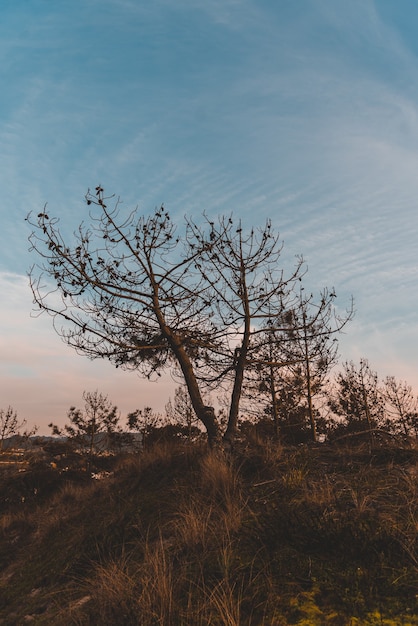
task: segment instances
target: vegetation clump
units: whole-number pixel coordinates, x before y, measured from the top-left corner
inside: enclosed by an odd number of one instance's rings
[[[114,454],[107,469],[93,478],[82,468],[69,471],[45,465],[42,470],[27,463],[24,471],[10,469],[1,490],[0,595],[0,624],[19,624],[31,620],[38,624],[99,624],[281,625],[368,625],[418,624],[417,584],[418,580],[417,526],[418,522],[418,449],[401,443],[381,444],[371,451],[367,443],[285,446],[255,437],[242,439],[229,456],[210,451],[202,443],[161,442],[137,454]]]

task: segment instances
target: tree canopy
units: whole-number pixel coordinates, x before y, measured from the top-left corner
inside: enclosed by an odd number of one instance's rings
[[[232,441],[235,436],[245,376],[260,360],[261,346],[269,342],[288,312],[297,310],[297,288],[306,270],[302,258],[296,257],[292,268],[286,273],[281,262],[282,242],[268,220],[263,227],[245,232],[240,220],[224,215],[213,221],[203,214],[199,222],[186,218],[181,225],[174,224],[168,211],[162,206],[147,218],[137,208],[126,214],[119,199],[105,196],[103,188],[99,185],[93,193],[87,192],[86,200],[90,210],[88,224],[80,224],[73,237],[64,237],[60,229],[59,219],[48,214],[46,208],[36,216],[30,214],[27,219],[34,229],[29,240],[38,262],[30,269],[30,282],[35,302],[41,311],[52,315],[55,329],[68,345],[90,358],[106,358],[117,367],[135,370],[144,377],[157,377],[166,369],[174,369],[184,380],[194,411],[207,430],[209,442],[213,444],[221,438],[214,408],[207,399],[212,389],[223,385],[230,393],[226,438]]]

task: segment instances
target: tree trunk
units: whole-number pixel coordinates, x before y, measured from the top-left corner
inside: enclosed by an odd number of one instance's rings
[[[221,440],[219,425],[215,415],[214,408],[204,404],[190,358],[181,342],[181,339],[169,331],[168,337],[181,369],[193,408],[198,418],[204,425],[206,429],[208,439],[208,443],[211,448],[219,447]]]
[[[206,406],[203,401],[198,382],[195,375],[192,362],[183,344],[182,339],[177,333],[173,331],[167,323],[160,307],[158,289],[158,284],[150,268],[150,275],[154,291],[153,301],[154,303],[154,312],[156,316],[161,330],[170,345],[182,372],[192,405],[197,417],[204,425],[207,431],[208,443],[211,448],[219,447],[221,441],[218,421],[216,418],[214,408]]]
[[[363,374],[361,371],[361,378],[362,392],[364,405],[364,409],[368,426],[369,440],[370,446],[370,450],[372,450],[374,446],[374,436],[369,406],[367,395],[364,382]]]
[[[223,439],[231,446],[236,436],[239,412],[239,405],[242,393],[242,389],[249,345],[251,333],[251,317],[246,280],[245,269],[241,249],[240,285],[241,299],[244,310],[244,330],[241,345],[238,351],[238,356],[235,367],[235,375],[232,394],[227,428]]]
[[[317,435],[316,426],[313,409],[312,394],[312,386],[310,365],[310,361],[308,341],[307,333],[306,320],[305,314],[303,314],[303,321],[304,343],[304,352],[306,372],[307,396],[309,417],[311,428],[312,438],[315,443],[317,440]]]
[[[270,390],[272,406],[272,410],[274,429],[274,436],[276,441],[279,441],[279,419],[277,405],[277,395],[275,386],[274,369],[272,365],[270,365]]]
[[[235,370],[235,376],[228,419],[228,424],[224,436],[224,440],[231,444],[232,444],[236,436],[237,430],[239,410],[239,406],[242,390],[248,343],[248,341],[243,340],[243,344],[240,351]]]

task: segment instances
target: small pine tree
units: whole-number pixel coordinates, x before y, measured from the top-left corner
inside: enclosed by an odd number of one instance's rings
[[[66,436],[83,447],[88,449],[89,458],[91,459],[95,445],[95,438],[98,433],[106,433],[110,435],[120,431],[119,424],[120,416],[116,406],[113,406],[106,396],[96,391],[92,392],[83,392],[84,406],[84,411],[73,406],[69,408],[68,417],[70,423],[61,428],[54,424],[48,424],[54,435]]]

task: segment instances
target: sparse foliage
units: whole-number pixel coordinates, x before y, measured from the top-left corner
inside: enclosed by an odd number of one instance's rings
[[[313,400],[314,396],[320,393],[332,366],[336,364],[338,357],[338,341],[336,336],[353,317],[353,303],[343,316],[338,314],[334,304],[336,295],[334,290],[330,291],[324,289],[320,297],[319,302],[315,302],[313,294],[306,296],[301,288],[296,305],[283,316],[284,330],[282,335],[280,345],[289,364],[289,368],[301,373],[304,381],[306,402],[313,441],[317,441],[317,430]]]
[[[385,426],[385,418],[384,401],[380,392],[377,373],[372,370],[367,359],[361,359],[358,367],[353,361],[344,363],[342,371],[337,374],[336,381],[336,387],[329,400],[330,407],[333,412],[344,419],[345,426],[352,431],[372,431],[379,427]]]
[[[418,431],[418,398],[413,394],[412,387],[404,381],[398,381],[392,376],[387,376],[383,383],[382,390],[382,395],[386,403],[385,407],[388,418],[395,432],[403,433],[408,436],[413,433],[417,437]]]
[[[309,423],[309,417],[306,399],[306,383],[301,366],[290,369],[285,367],[278,367],[270,366],[261,380],[259,387],[260,392],[268,396],[269,400],[265,412],[273,418],[275,438],[284,442],[295,443],[306,441],[312,438]]]
[[[178,386],[175,391],[173,403],[170,399],[165,408],[167,417],[170,422],[186,427],[189,440],[192,440],[192,435],[196,427],[197,423],[196,415],[193,409],[187,390],[184,386]]]
[[[155,413],[151,407],[147,406],[142,410],[138,409],[128,414],[127,419],[127,423],[129,431],[138,431],[142,437],[142,445],[146,446],[148,439],[152,433],[162,422],[161,416],[157,413]]]
[[[269,319],[260,345],[260,355],[265,367],[259,369],[259,389],[270,397],[270,407],[277,434],[281,420],[288,425],[293,422],[293,429],[298,423],[300,432],[306,431],[306,420],[310,421],[311,439],[317,440],[318,411],[314,405],[314,397],[320,394],[331,370],[338,360],[338,343],[337,336],[353,317],[353,302],[343,315],[338,313],[334,304],[336,296],[335,291],[323,290],[317,303],[312,293],[307,297],[302,286],[290,307]]]
[[[106,396],[100,393],[96,390],[95,392],[83,392],[84,405],[84,409],[79,409],[74,406],[70,407],[68,414],[69,423],[62,428],[51,423],[49,426],[55,435],[64,435],[88,450],[89,457],[91,457],[95,448],[95,441],[99,433],[106,433],[109,437],[121,430],[119,424],[120,416],[116,406],[113,406]]]
[[[19,421],[17,413],[10,405],[6,410],[0,408],[0,452],[3,450],[5,438],[6,439],[14,435],[21,435],[21,430],[27,423],[25,419]],[[23,436],[29,437],[35,433],[38,427],[34,427],[30,432],[26,431]]]
[[[273,309],[279,314],[287,310],[294,298],[294,287],[303,273],[303,260],[298,258],[294,270],[286,277],[280,266],[282,244],[268,220],[264,229],[251,230],[247,235],[239,222],[237,228],[232,219],[223,217],[217,223],[209,221],[210,228],[208,234],[192,224],[193,238],[205,242],[197,267],[213,295],[214,317],[217,327],[221,329],[222,341],[220,348],[211,354],[210,369],[205,378],[219,388],[219,381],[227,384],[230,394],[227,422],[224,438],[233,442],[237,429],[239,410],[245,376],[253,367],[259,348],[259,337]]]

